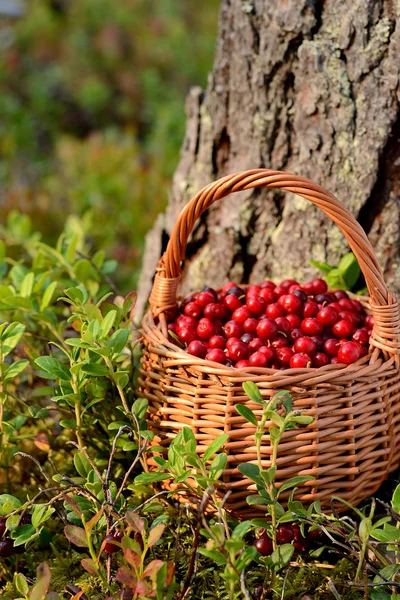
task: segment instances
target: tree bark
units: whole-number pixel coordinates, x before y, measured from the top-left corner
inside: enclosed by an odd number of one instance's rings
[[[180,210],[202,186],[226,174],[246,169],[264,167],[288,171],[311,178],[333,192],[357,217],[369,235],[390,288],[400,290],[399,232],[400,184],[400,127],[399,104],[400,30],[400,1],[393,0],[222,0],[215,64],[205,92],[198,88],[192,89],[187,100],[187,130],[167,209],[148,236],[139,293],[141,310],[149,293],[156,265]],[[289,194],[263,190],[235,194],[216,205],[198,223],[188,246],[181,287],[182,292],[200,288],[205,284],[217,287],[230,279],[243,283],[290,277],[302,280],[316,272],[308,264],[310,258],[335,264],[348,248],[337,227],[306,201]]]

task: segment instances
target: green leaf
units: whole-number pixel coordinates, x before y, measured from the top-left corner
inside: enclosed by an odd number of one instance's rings
[[[108,349],[113,353],[120,354],[125,347],[127,343],[129,336],[129,329],[117,329],[112,335],[109,340],[107,344]]]
[[[228,457],[225,453],[220,453],[215,456],[210,466],[210,475],[213,481],[217,481],[222,475],[227,463]]]
[[[6,526],[8,531],[12,531],[16,529],[18,527],[20,516],[19,514],[16,514],[9,516],[6,521]]]
[[[258,466],[250,463],[243,463],[238,466],[238,470],[242,473],[241,474],[250,479],[259,485],[263,486],[263,481],[260,475],[260,470]]]
[[[308,482],[314,478],[311,476],[295,476],[285,481],[280,487],[278,491],[278,493],[280,493],[286,490],[294,487],[297,486],[302,483]]]
[[[100,340],[101,339],[105,337],[106,337],[113,325],[117,316],[117,311],[115,310],[110,310],[107,314],[102,321],[100,326],[101,330]]]
[[[257,417],[251,409],[244,405],[239,405],[235,406],[237,412],[249,422],[251,423],[257,427],[258,425]]]
[[[250,505],[267,505],[273,502],[271,501],[273,500],[264,497],[260,495],[251,495],[246,497],[246,502]]]
[[[32,514],[32,524],[36,529],[49,518],[55,511],[55,509],[44,504],[36,504]]]
[[[15,348],[22,337],[25,331],[25,325],[17,322],[13,322],[1,333],[0,339],[3,357],[11,352]]]
[[[15,497],[9,494],[2,494],[0,497],[0,516],[5,516],[21,507],[21,502]]]
[[[136,399],[132,406],[132,411],[136,416],[139,419],[144,419],[148,408],[148,400],[145,398],[140,398]]]
[[[19,375],[29,364],[29,360],[18,360],[9,366],[4,375],[4,381],[13,379]]]
[[[33,287],[34,281],[34,274],[33,272],[29,272],[24,278],[22,282],[20,290],[20,294],[23,298],[27,298],[31,295]]]
[[[309,260],[309,264],[315,268],[321,271],[326,274],[330,272],[333,268],[329,264],[325,262],[321,262],[313,260]]]
[[[400,484],[398,484],[393,493],[391,503],[393,510],[399,513],[400,513]]]
[[[276,549],[271,555],[270,558],[272,562],[275,566],[278,571],[287,564],[288,564],[291,559],[295,549],[293,545],[289,544],[283,544]]]
[[[2,240],[0,240],[0,263],[2,263],[6,256],[6,246],[4,241]]]
[[[199,553],[213,560],[216,564],[218,566],[226,565],[227,561],[224,555],[220,552],[216,550],[209,550],[205,548],[199,548]]]
[[[40,311],[43,312],[50,304],[53,298],[53,296],[57,286],[57,282],[53,280],[49,285],[44,292],[40,306]]]
[[[347,287],[351,290],[356,283],[360,275],[360,268],[358,264],[357,260],[354,254],[350,252],[341,259],[339,263],[338,268],[342,275],[345,283]]]
[[[312,416],[302,415],[298,415],[300,416],[295,416],[291,417],[291,421],[296,423],[305,425],[310,424],[314,421],[314,418]]]
[[[268,483],[271,483],[274,479],[277,471],[277,467],[271,467],[266,470],[261,471],[261,475],[262,479]]]
[[[27,580],[22,573],[14,573],[14,580],[13,578],[14,585],[19,593],[23,595],[23,596],[27,596],[29,592],[29,586]]]
[[[232,538],[240,538],[240,539],[248,532],[252,525],[251,521],[243,521],[243,522],[236,526],[234,530],[232,532]]]
[[[49,373],[54,376],[66,381],[71,380],[71,373],[67,367],[62,363],[56,359],[52,357],[48,356],[40,357],[35,360],[35,362],[39,368]]]
[[[101,364],[95,363],[88,363],[82,366],[82,371],[87,374],[95,376],[105,376],[110,375],[108,368]]]
[[[228,440],[229,439],[229,435],[227,434],[223,434],[219,436],[208,446],[206,451],[204,452],[203,459],[205,462],[208,460],[222,448]]]
[[[38,535],[34,526],[30,524],[25,524],[27,525],[22,525],[13,530],[10,537],[14,540],[14,546],[18,546],[22,545],[26,543]]]
[[[282,403],[285,409],[286,413],[288,413],[292,411],[293,405],[293,400],[291,395],[289,391],[285,390],[281,390],[276,394],[273,397],[275,401]]]
[[[243,383],[242,386],[245,392],[250,399],[255,402],[261,405],[264,401],[259,389],[255,383],[250,381]]]
[[[64,529],[65,535],[70,542],[75,545],[79,547],[88,547],[87,535],[84,529],[73,525],[67,525]]]
[[[80,476],[86,478],[92,469],[91,465],[86,457],[81,451],[75,453],[73,458],[74,464],[76,470]]]
[[[328,286],[328,287],[333,288],[338,288],[342,289],[346,287],[344,283],[341,271],[337,268],[333,268],[327,275],[325,279]]]
[[[153,473],[142,473],[135,477],[135,482],[148,483],[158,482],[161,481],[169,479],[173,476],[167,473],[151,472]]]

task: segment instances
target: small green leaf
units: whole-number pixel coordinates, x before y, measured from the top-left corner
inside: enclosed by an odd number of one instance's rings
[[[276,549],[271,555],[270,559],[275,566],[278,571],[287,564],[288,564],[291,559],[295,549],[293,545],[289,544],[283,544]]]
[[[102,321],[100,326],[101,330],[100,340],[101,339],[105,337],[106,337],[113,325],[117,316],[117,311],[115,310],[110,310],[107,314]]]
[[[21,502],[15,497],[9,494],[2,494],[0,497],[0,516],[5,516],[21,507]]]
[[[92,468],[88,460],[85,455],[81,452],[76,452],[73,457],[74,465],[76,470],[80,476],[86,478],[92,469]]]
[[[338,268],[341,273],[345,283],[347,287],[351,290],[356,283],[360,275],[360,268],[358,264],[357,260],[354,254],[350,252],[341,259],[339,263]]]
[[[228,440],[230,435],[226,434],[221,434],[223,435],[218,436],[208,447],[206,451],[204,452],[203,459],[205,462],[208,460],[222,448]]]
[[[151,547],[155,545],[161,538],[165,529],[165,525],[163,524],[159,524],[154,527],[150,530],[147,543],[148,547]]]
[[[66,381],[71,380],[71,373],[69,369],[62,363],[53,357],[47,356],[36,358],[35,362],[39,368],[49,373],[54,376]]]
[[[217,481],[222,475],[227,463],[228,458],[226,454],[220,453],[215,456],[210,466],[210,475],[213,481]]]
[[[20,294],[23,298],[27,298],[31,295],[34,282],[34,273],[32,272],[28,272],[21,283]]]
[[[35,527],[29,524],[19,526],[11,532],[11,537],[14,541],[14,546],[18,546],[22,545],[26,543],[35,537],[37,537],[37,533]]]
[[[311,424],[314,420],[312,416],[302,415],[298,415],[300,416],[295,416],[291,417],[291,421],[296,423],[299,424],[308,425],[306,424]]]
[[[309,264],[315,268],[321,271],[326,274],[330,272],[333,268],[329,264],[325,262],[321,262],[313,260],[309,260]]]
[[[11,352],[17,345],[22,337],[25,331],[25,325],[17,322],[13,322],[3,331],[0,337],[2,352],[3,356],[5,356]]]
[[[273,502],[271,501],[273,500],[264,497],[260,495],[251,495],[246,497],[246,502],[250,505],[267,505]]]
[[[36,504],[32,514],[32,524],[36,529],[49,518],[55,511],[55,509],[44,504]]]
[[[264,401],[259,389],[255,383],[250,381],[243,383],[242,386],[245,392],[250,399],[255,402],[261,405]]]
[[[19,593],[26,597],[28,595],[29,591],[29,587],[28,583],[26,579],[22,573],[14,573],[14,580],[13,578],[14,585]]]
[[[215,562],[217,566],[221,566],[226,565],[227,560],[223,554],[216,550],[209,550],[205,548],[199,548],[199,553],[209,558]]]
[[[393,510],[399,513],[400,513],[400,484],[398,484],[393,493],[391,503]]]
[[[248,532],[252,525],[251,521],[243,521],[242,523],[238,524],[232,532],[232,538],[238,538],[240,539]]]
[[[53,280],[49,285],[44,292],[40,306],[40,311],[43,312],[50,304],[53,298],[53,296],[57,286],[57,282]]]
[[[12,531],[16,529],[18,527],[20,516],[19,514],[16,514],[9,516],[6,521],[6,526],[8,531]]]
[[[161,481],[169,479],[173,476],[167,473],[151,472],[153,473],[142,473],[135,477],[135,482],[148,483],[158,482]]]
[[[257,417],[251,409],[244,405],[239,405],[235,406],[237,412],[249,422],[251,423],[257,427],[258,425]]]
[[[11,364],[5,372],[4,377],[4,381],[13,379],[19,375],[29,364],[29,360],[19,360]]]
[[[308,482],[314,478],[311,476],[295,476],[285,481],[280,487],[278,491],[278,493],[280,493],[286,490],[294,487],[306,482]]]
[[[82,371],[87,374],[95,376],[105,376],[110,375],[108,368],[101,364],[95,363],[88,363],[82,366]]]
[[[263,481],[260,475],[260,470],[258,466],[254,464],[248,463],[243,463],[238,466],[238,470],[246,477],[250,479],[259,485],[263,486]]]
[[[129,333],[128,329],[117,329],[112,335],[109,340],[107,344],[108,349],[113,353],[120,354],[125,347],[127,343],[129,337]]]

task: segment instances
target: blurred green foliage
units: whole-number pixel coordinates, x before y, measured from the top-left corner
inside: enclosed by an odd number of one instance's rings
[[[15,20],[0,19],[0,219],[16,208],[31,215],[50,242],[54,242],[69,214],[85,215],[94,249],[103,248],[120,261],[119,283],[125,291],[134,286],[139,266],[144,235],[158,213],[165,206],[171,177],[177,162],[185,128],[184,99],[190,85],[206,85],[207,72],[211,69],[216,35],[219,0],[50,0],[33,0],[26,3],[25,15]]]

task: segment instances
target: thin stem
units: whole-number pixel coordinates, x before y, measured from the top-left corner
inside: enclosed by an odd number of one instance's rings
[[[84,446],[83,439],[81,433],[82,422],[81,419],[81,408],[80,403],[78,399],[76,399],[74,408],[75,412],[75,416],[76,422],[77,427],[76,434],[78,444],[82,449]],[[79,397],[79,388],[77,380],[77,377],[74,373],[71,383],[72,388],[75,395]]]

